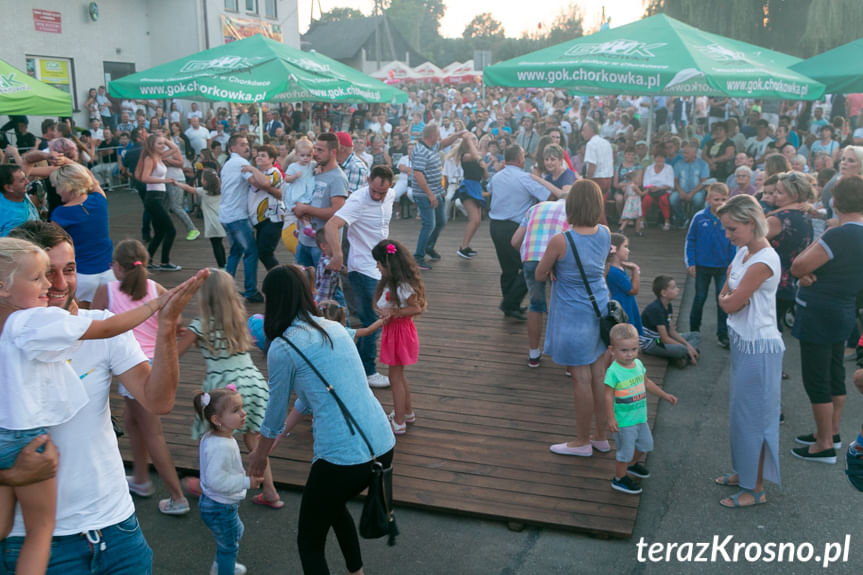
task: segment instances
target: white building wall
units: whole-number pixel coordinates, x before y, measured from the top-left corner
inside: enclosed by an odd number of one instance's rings
[[[7,39],[0,43],[0,58],[21,69],[25,69],[27,56],[72,58],[76,109],[75,118],[78,125],[86,125],[86,112],[82,109],[88,89],[104,84],[103,61],[133,63],[139,71],[224,43],[220,16],[224,14],[279,23],[281,27],[284,44],[299,48],[299,20],[296,0],[277,0],[277,16],[276,20],[264,18],[264,0],[259,0],[258,15],[245,13],[245,0],[237,0],[239,12],[225,11],[226,0],[98,0],[99,21],[92,21],[87,12],[88,0],[0,0],[4,13],[0,21],[0,37]],[[62,32],[58,34],[34,30],[33,8],[60,12]],[[38,136],[41,118],[31,117],[30,130]]]

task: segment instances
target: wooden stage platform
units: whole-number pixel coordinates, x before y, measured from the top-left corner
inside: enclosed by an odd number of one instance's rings
[[[610,486],[614,465],[614,452],[586,458],[560,456],[551,453],[548,446],[574,437],[573,388],[563,369],[544,356],[540,369],[527,368],[526,323],[505,319],[500,311],[499,269],[485,219],[471,245],[480,253],[469,262],[455,255],[466,223],[462,216],[445,229],[437,247],[444,259],[423,275],[429,302],[428,311],[416,322],[421,343],[420,362],[407,370],[417,422],[397,440],[394,491],[398,505],[624,538],[632,535],[640,498],[615,492]],[[198,465],[197,446],[189,437],[193,414],[191,399],[203,378],[203,358],[194,348],[181,359],[181,382],[174,411],[163,419],[165,432],[178,469],[195,474]],[[631,238],[632,259],[642,267],[642,288],[638,298],[642,306],[653,299],[649,284],[657,273],[672,274],[682,286],[686,274],[682,264],[683,232],[663,232],[651,228],[646,238]],[[276,481],[282,487],[301,488],[307,475],[312,454],[310,425],[303,424],[279,443],[271,459]],[[179,223],[172,261],[186,268],[180,273],[155,273],[153,278],[169,288],[189,276],[186,272],[214,264],[209,241],[202,237],[191,243],[184,239],[185,231]],[[120,189],[109,194],[113,241],[139,236],[141,204],[136,195]],[[391,235],[413,248],[419,227],[419,220],[392,220]],[[650,377],[662,386],[666,364],[653,358],[643,359]],[[393,401],[388,388],[374,392],[388,413]],[[650,425],[654,423],[657,399],[649,395]],[[282,245],[276,255],[285,264],[293,258]],[[117,415],[122,411],[122,400],[116,394],[111,401]],[[255,350],[255,361],[266,374],[265,357]],[[191,320],[196,310],[194,300],[184,314]],[[249,313],[263,312],[262,304],[249,307]],[[124,456],[128,456],[128,441],[120,439]],[[261,265],[259,281],[265,276]]]

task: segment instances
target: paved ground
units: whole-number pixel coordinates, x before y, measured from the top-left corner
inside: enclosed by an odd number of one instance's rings
[[[728,380],[728,352],[719,348],[711,334],[715,331],[715,307],[711,302],[705,312],[703,355],[697,367],[668,373],[665,388],[681,400],[676,408],[663,403],[655,431],[656,449],[647,462],[653,477],[644,481],[645,492],[632,540],[603,540],[547,529],[526,528],[518,533],[499,523],[399,508],[398,517],[402,533],[395,548],[387,547],[383,540],[362,542],[367,574],[492,574],[509,575],[589,573],[673,574],[684,573],[810,574],[820,572],[858,574],[863,572],[863,537],[858,533],[863,495],[852,489],[845,479],[841,463],[833,466],[800,461],[790,456],[794,435],[814,431],[810,408],[799,377],[799,351],[795,340],[787,336],[786,369],[792,378],[784,383],[783,402],[786,423],[781,426],[781,456],[782,487],[767,485],[769,504],[747,509],[729,510],[719,506],[718,501],[732,490],[713,485],[712,479],[730,469],[727,426]],[[278,512],[245,503],[240,510],[247,532],[241,544],[240,559],[253,575],[301,573],[295,544],[299,492],[282,492],[287,507]],[[194,509],[188,517],[176,518],[159,515],[155,500],[137,500],[139,519],[155,553],[155,574],[206,573],[214,553],[213,540]],[[841,435],[845,444],[855,437],[863,410],[863,400],[850,383],[853,365],[847,362],[849,393]],[[671,550],[672,561],[648,561],[649,543],[680,544],[693,543],[690,561],[677,561],[678,548]],[[729,536],[727,561],[721,551],[705,550],[706,563],[696,562],[700,542],[724,541]],[[329,566],[334,573],[345,572],[334,536],[328,543]],[[782,562],[770,559],[771,544],[792,543],[798,546],[791,562],[786,548]],[[832,550],[840,560],[823,568],[826,543],[844,544],[848,537],[850,545]],[[684,294],[684,319],[688,317],[691,284]],[[748,545],[733,563],[734,543]],[[154,474],[159,496],[168,496]],[[761,560],[746,561],[762,551]],[[359,516],[359,504],[354,504],[354,517]],[[678,326],[685,331],[688,319]],[[639,541],[643,545],[639,562]]]

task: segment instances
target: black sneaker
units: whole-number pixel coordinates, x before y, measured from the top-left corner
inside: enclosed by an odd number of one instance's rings
[[[423,260],[424,261],[417,261],[416,263],[419,270],[426,271],[432,270],[432,267],[427,263]]]
[[[717,337],[720,347],[727,349],[730,347],[730,343],[729,338],[726,334],[721,334],[717,336]]]
[[[161,266],[157,264],[152,264],[152,263],[147,265],[147,270],[150,271],[161,271]]]
[[[466,252],[472,257],[478,254],[477,253],[477,252],[470,247],[469,246],[466,248]]]
[[[650,477],[650,471],[640,463],[637,462],[627,468],[627,474],[640,478],[646,478]]]
[[[816,443],[816,439],[813,433],[809,433],[811,434],[801,435],[796,437],[795,440],[796,443],[804,445],[813,445]],[[833,436],[833,449],[841,449],[842,443],[839,433]]]
[[[440,254],[433,248],[432,249],[431,247],[426,249],[426,255],[433,261],[439,261],[441,258]]]
[[[460,248],[457,251],[457,255],[465,259],[471,259],[472,255],[468,252],[469,248],[464,249]]]
[[[613,478],[611,486],[615,490],[630,494],[640,494],[643,490],[637,482],[628,476],[624,476],[622,479]]]
[[[863,491],[863,453],[856,452],[856,442],[852,442],[846,452],[845,471],[849,481],[858,491]]]
[[[528,363],[528,367],[533,368],[538,368],[540,365],[541,356],[534,358],[529,356]]]
[[[809,453],[809,446],[803,446],[798,448],[791,448],[792,455],[800,459],[829,464],[836,464],[836,450],[833,448],[814,453]]]
[[[257,292],[251,296],[245,298],[245,302],[252,304],[263,303],[264,301],[263,295],[259,292]]]
[[[181,271],[183,267],[170,263],[162,263],[159,267],[160,271]]]

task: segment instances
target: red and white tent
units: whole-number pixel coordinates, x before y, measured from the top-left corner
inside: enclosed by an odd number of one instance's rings
[[[370,74],[372,77],[390,85],[411,82],[415,80],[413,71],[409,65],[399,61],[392,61],[387,64],[377,71]]]
[[[445,72],[444,81],[449,84],[475,83],[481,80],[482,76],[482,72],[475,70],[473,58],[472,59],[460,64],[456,62],[445,67]]]
[[[426,62],[421,64],[413,69],[413,76],[416,81],[423,83],[442,83],[444,79],[444,72],[436,65],[430,62]]]

